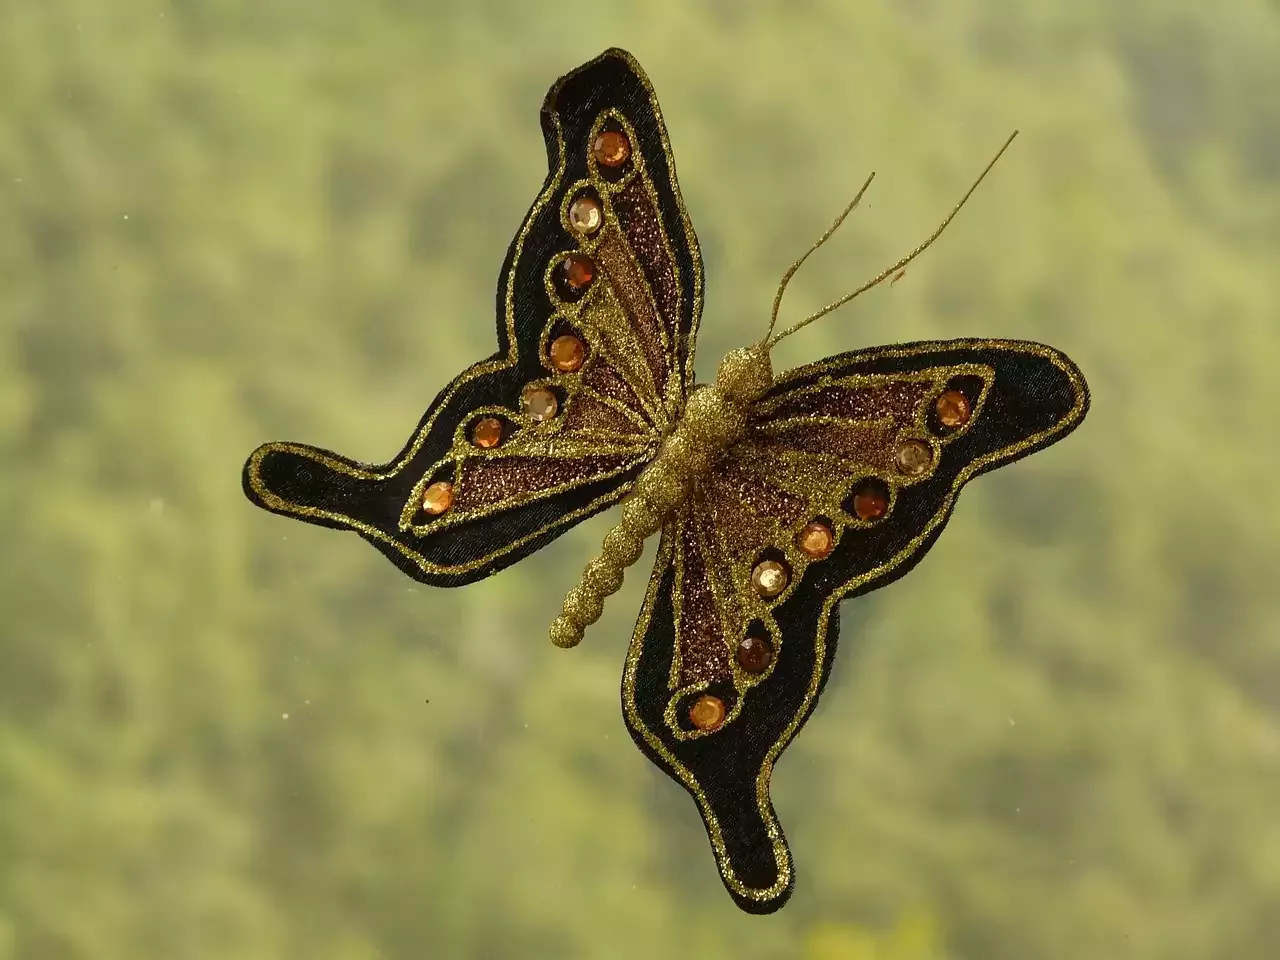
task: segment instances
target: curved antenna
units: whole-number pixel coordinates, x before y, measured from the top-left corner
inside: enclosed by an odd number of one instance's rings
[[[824,234],[809,248],[807,252],[791,265],[782,278],[775,297],[768,330],[764,339],[768,341],[773,332],[784,293],[791,279],[807,259],[831,237],[841,225],[847,216],[856,208],[875,176],[874,170],[869,176],[847,207],[842,211]]]
[[[973,183],[968,190],[932,235],[907,255],[881,272],[858,288],[796,323],[782,333],[766,337],[765,346],[771,348],[782,339],[837,309],[878,284],[904,267],[927,249],[942,233],[980,184],[1019,133],[1015,130]],[[814,249],[827,239],[851,209],[852,205],[837,220],[835,226],[815,245]],[[787,280],[803,261],[803,257],[788,273]],[[775,305],[775,316],[781,296],[781,289]],[[774,327],[771,321],[770,334]]]

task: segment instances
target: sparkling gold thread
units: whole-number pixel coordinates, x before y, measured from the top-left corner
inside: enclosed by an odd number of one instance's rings
[[[831,238],[851,212],[857,207],[875,176],[872,172],[847,207],[840,213],[832,224],[806,252],[788,268],[781,280],[772,307],[769,326],[764,339],[768,344],[776,325],[779,310],[786,290],[790,281],[807,259]]]

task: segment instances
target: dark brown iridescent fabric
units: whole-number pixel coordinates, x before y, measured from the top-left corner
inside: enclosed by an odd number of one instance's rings
[[[680,586],[680,614],[679,618],[680,666],[678,683],[681,687],[732,676],[729,657],[707,567],[707,558],[695,524],[690,522],[683,525],[681,541],[682,555],[682,576]]]
[[[454,511],[471,510],[496,504],[523,495],[528,495],[573,483],[585,483],[622,469],[636,461],[635,455],[604,455],[600,456],[557,457],[509,456],[468,458],[462,466],[460,479],[455,488],[452,507]]]

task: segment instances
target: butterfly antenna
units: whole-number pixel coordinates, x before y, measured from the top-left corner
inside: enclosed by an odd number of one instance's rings
[[[1019,133],[1015,130],[973,183],[968,190],[932,235],[907,255],[858,288],[796,323],[781,333],[772,336],[773,320],[770,325],[770,335],[766,336],[765,345],[770,348],[781,340],[818,319],[832,312],[880,283],[903,268],[928,248],[942,233],[1010,145]],[[809,252],[810,254],[827,239],[856,203],[857,199],[841,216],[832,227]],[[786,282],[805,259],[801,258],[788,273],[783,282],[784,289]],[[775,320],[782,293],[781,288],[774,305]]]
[[[847,207],[843,210],[824,234],[810,247],[806,253],[790,266],[782,278],[774,300],[769,327],[764,340],[768,341],[773,332],[784,293],[791,279],[807,259],[832,236],[851,212],[856,208],[875,176],[872,172]]]

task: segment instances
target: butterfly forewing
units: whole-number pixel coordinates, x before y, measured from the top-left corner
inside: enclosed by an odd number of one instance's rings
[[[580,521],[622,499],[682,408],[692,369],[692,347],[701,301],[701,260],[677,187],[663,122],[649,82],[628,54],[613,50],[556,83],[543,103],[542,122],[550,165],[548,179],[507,252],[498,285],[498,353],[466,370],[439,394],[398,458],[374,467],[305,444],[271,443],[254,452],[243,471],[246,494],[261,507],[321,525],[357,530],[414,578],[449,587],[480,579],[526,556]]]

